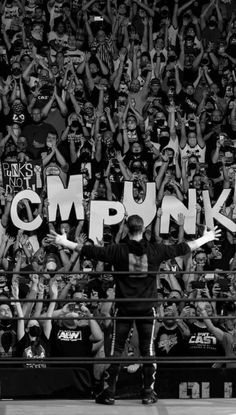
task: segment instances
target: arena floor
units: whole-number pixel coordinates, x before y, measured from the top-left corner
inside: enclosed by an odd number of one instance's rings
[[[0,415],[86,415],[92,415],[95,413],[98,415],[158,415],[236,415],[236,399],[206,399],[202,400],[161,400],[156,404],[148,407],[142,406],[138,400],[117,400],[114,406],[95,405],[93,401],[79,400],[81,401],[55,400],[13,401],[0,401]]]

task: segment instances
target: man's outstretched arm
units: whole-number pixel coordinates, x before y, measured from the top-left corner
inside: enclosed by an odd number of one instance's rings
[[[207,231],[204,232],[203,236],[197,239],[192,241],[188,241],[187,243],[191,250],[195,250],[199,248],[203,245],[209,242],[214,240],[218,240],[221,235],[221,231],[216,225],[213,230]]]
[[[51,233],[47,235],[49,240],[53,243],[62,246],[71,250],[79,252],[79,254],[86,256],[87,258],[96,260],[109,263],[114,263],[117,250],[117,244],[111,244],[104,247],[92,246],[88,245],[84,246],[83,242],[79,243],[74,242],[67,240],[66,234],[64,233],[61,235],[52,230],[50,230]]]
[[[56,233],[54,230],[50,230],[50,234],[47,235],[47,236],[50,241],[51,242],[69,249],[74,251],[75,250],[79,252],[82,248],[83,244],[78,244],[78,243],[67,240],[66,234],[65,232],[62,234],[61,235]]]

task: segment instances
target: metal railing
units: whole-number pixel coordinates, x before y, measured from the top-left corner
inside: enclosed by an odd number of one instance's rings
[[[177,356],[163,357],[154,356],[142,358],[132,357],[123,358],[108,357],[100,358],[78,357],[65,357],[55,358],[51,357],[42,359],[30,359],[11,357],[7,357],[1,358],[0,365],[8,366],[23,365],[31,362],[36,364],[41,363],[49,364],[50,366],[63,367],[68,365],[93,364],[106,364],[116,363],[127,364],[138,363],[142,364],[148,362],[176,364],[195,363],[223,363],[236,362],[236,358],[221,356],[206,357],[198,356],[193,357],[185,356],[181,357]],[[29,299],[27,298],[16,300],[12,298],[5,298],[4,294],[0,295],[0,304],[8,304],[12,305],[17,302],[26,303],[36,303],[38,302],[46,304],[52,302],[63,304],[70,303],[102,303],[106,302],[113,303],[123,303],[142,302],[151,303],[156,302],[157,306],[164,303],[176,304],[205,302],[224,303],[231,303],[236,304],[236,293],[235,297],[201,298],[192,298],[186,297],[178,298],[174,297],[168,298],[158,298],[158,292],[156,297],[148,298],[116,298],[112,299],[100,298],[95,299],[86,297],[69,299],[52,299],[48,298],[38,299]],[[125,271],[119,272],[112,271],[90,272],[48,272],[22,271],[18,272],[6,271],[0,271],[0,274],[11,275],[16,274],[29,276],[33,274],[42,275],[46,274],[54,277],[56,275],[88,275],[92,276],[101,275],[127,275],[130,273]],[[106,317],[97,315],[90,317],[84,316],[83,319],[100,321],[105,320],[149,320],[153,318],[152,316],[112,316]],[[218,274],[216,271],[179,271],[175,272],[171,271],[162,271],[164,272],[151,271],[145,272],[145,274],[153,274],[156,276],[166,274],[189,274],[193,275],[206,274]],[[22,320],[29,321],[33,318],[39,321],[48,320],[47,316],[31,317],[19,317],[13,316],[10,320]],[[236,320],[236,312],[234,316],[211,315],[209,318],[215,320]],[[192,316],[188,317],[174,316],[171,319],[196,320],[202,320],[203,316]],[[227,275],[236,274],[236,271],[220,271],[220,274]],[[169,320],[171,317],[158,316],[157,319],[162,321]],[[61,316],[50,319],[60,320],[68,320],[68,317]],[[143,275],[144,272],[132,272],[132,275]],[[4,320],[3,316],[0,320]]]

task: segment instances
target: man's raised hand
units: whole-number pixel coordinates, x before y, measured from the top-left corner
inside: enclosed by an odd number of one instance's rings
[[[219,239],[221,235],[221,231],[216,225],[213,230],[207,231],[205,228],[204,235],[205,236],[207,236],[209,240],[209,242],[215,240],[219,240]]]
[[[50,230],[50,234],[47,234],[48,239],[49,243],[54,243],[58,245],[65,246],[65,242],[67,241],[66,233],[65,232],[61,235],[56,233],[54,230]]]

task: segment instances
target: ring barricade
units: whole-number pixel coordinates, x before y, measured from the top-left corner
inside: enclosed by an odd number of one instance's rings
[[[109,363],[107,364],[116,363],[127,363],[131,364],[138,363],[142,364],[145,363],[192,363],[207,363],[220,362],[218,363],[236,362],[236,357],[233,358],[229,357],[221,357],[217,356],[211,357],[197,356],[193,358],[186,356],[181,357],[177,356],[165,357],[157,357],[153,356],[153,357],[142,358],[138,357],[133,358],[131,357],[126,358],[124,357],[118,358],[112,357],[96,358],[76,357],[68,358],[70,357],[62,358],[64,357],[56,358],[43,358],[45,359],[35,358],[33,359],[33,363],[49,363],[50,365],[83,364],[100,364]],[[31,363],[30,359],[22,358],[5,358],[0,361],[0,365],[22,364]]]
[[[1,368],[0,375],[0,399],[19,398],[56,397],[56,396],[68,398],[68,394],[63,395],[67,386],[70,391],[70,396],[81,398],[88,397],[91,391],[91,383],[83,366],[119,364],[123,367],[137,363],[141,366],[146,363],[154,363],[161,366],[158,371],[157,391],[159,395],[160,382],[162,382],[161,397],[185,398],[224,397],[236,397],[236,387],[234,380],[236,373],[236,369],[199,369],[196,364],[222,364],[232,363],[236,366],[236,353],[235,357],[217,356],[180,356],[122,357],[52,357],[27,359],[22,357],[0,357],[0,364]],[[158,295],[151,298],[69,298],[54,299],[46,298],[40,299],[24,298],[20,299],[8,298],[0,299],[0,303],[9,304],[13,307],[15,302],[28,303],[42,303],[46,304],[52,301],[63,306],[69,303],[106,303],[155,302],[157,306],[170,303],[182,304],[186,303],[193,304],[200,302],[217,303],[231,303],[236,304],[236,294],[229,297],[207,298],[192,298],[185,296],[178,298],[174,297],[161,299]],[[137,397],[131,386],[128,393],[124,385],[140,382],[141,377],[139,369],[136,374],[128,374],[124,370],[118,385],[118,397]],[[100,321],[107,320],[111,321],[120,320],[149,320],[154,318],[158,321],[164,321],[170,318],[158,314],[154,316],[104,316],[97,315],[89,317],[84,315],[83,319]],[[60,275],[77,275],[88,274],[92,276],[110,274],[128,275],[128,272],[103,271],[99,272],[81,272],[77,273],[69,272],[46,272],[53,276]],[[44,275],[45,272],[23,271],[15,273],[11,271],[0,271],[0,275],[5,274]],[[227,316],[214,314],[209,318],[220,320],[235,320],[236,316],[232,315]],[[192,316],[179,316],[172,316],[173,320],[193,320]],[[46,365],[41,368],[26,368],[29,363]],[[13,316],[12,320],[22,320],[29,321],[33,317],[19,317]],[[236,271],[219,271],[223,275],[235,275]],[[221,389],[214,388],[214,381],[217,377]],[[47,316],[37,316],[38,321],[49,320]],[[61,316],[49,318],[62,321],[68,318]],[[190,272],[196,275],[210,273],[210,271]],[[160,275],[164,272],[151,271],[146,274]],[[169,387],[172,383],[174,391],[170,397]],[[197,394],[193,389],[193,384],[201,391]],[[178,274],[189,274],[189,271],[178,271]],[[161,369],[162,364],[168,364],[168,369]],[[202,316],[194,316],[194,320],[202,320]],[[37,380],[37,386],[33,381],[35,372]],[[168,271],[164,274],[176,274],[172,271]],[[210,385],[208,389],[204,389],[207,383]],[[55,376],[59,377],[55,385]],[[172,363],[176,369],[170,368]],[[134,381],[128,380],[129,375]],[[73,395],[76,388],[77,396]],[[190,369],[193,363],[195,369]],[[13,388],[14,382],[18,387]],[[22,388],[25,383],[27,389]],[[166,391],[162,388],[166,384]],[[134,272],[138,275],[144,273]],[[231,390],[226,392],[227,387]]]

